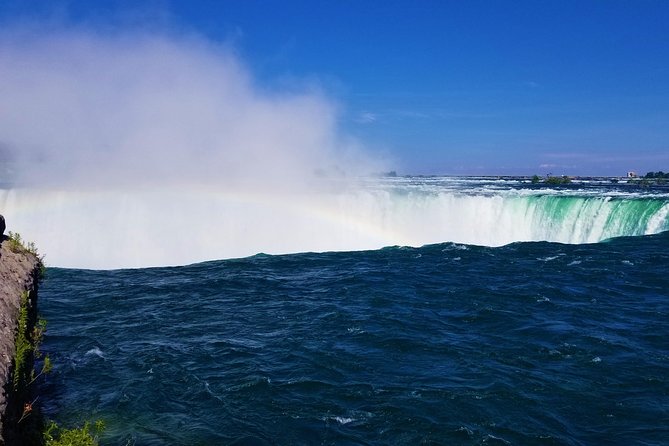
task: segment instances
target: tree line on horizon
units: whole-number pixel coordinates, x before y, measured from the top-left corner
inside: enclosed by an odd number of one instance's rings
[[[669,172],[666,173],[662,171],[658,171],[656,172],[648,172],[644,177],[644,178],[653,179],[669,179]]]

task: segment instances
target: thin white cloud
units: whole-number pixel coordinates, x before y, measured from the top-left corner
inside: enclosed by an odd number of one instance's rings
[[[376,114],[369,112],[363,112],[359,114],[355,120],[357,123],[364,124],[370,124],[375,122],[378,120],[378,116]]]

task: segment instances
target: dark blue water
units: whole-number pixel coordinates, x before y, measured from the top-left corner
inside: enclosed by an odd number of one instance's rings
[[[47,414],[66,425],[100,417],[108,426],[102,444],[173,445],[395,444],[648,445],[669,444],[669,232],[657,235],[623,238],[596,244],[518,243],[498,248],[442,244],[417,248],[392,248],[365,252],[263,256],[169,268],[110,271],[50,269],[40,291],[40,310],[49,323],[43,350],[50,354],[56,368],[43,384],[42,400]]]

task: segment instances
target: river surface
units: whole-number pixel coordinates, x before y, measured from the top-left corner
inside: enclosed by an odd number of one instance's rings
[[[419,444],[578,444],[662,445],[669,439],[669,232],[657,235],[627,237],[594,244],[569,245],[544,242],[521,242],[498,248],[446,243],[416,248],[393,247],[374,251],[253,257],[168,268],[103,271],[50,268],[40,292],[40,308],[49,325],[43,348],[56,366],[42,386],[46,414],[67,425],[100,418],[108,425],[102,444],[126,445]]]

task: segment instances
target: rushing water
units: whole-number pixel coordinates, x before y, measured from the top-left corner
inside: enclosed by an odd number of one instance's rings
[[[43,350],[50,354],[56,369],[42,383],[41,398],[46,414],[66,425],[100,417],[108,426],[102,444],[120,445],[421,444],[566,444],[662,445],[669,441],[669,243],[666,196],[660,194],[610,189],[524,191],[491,184],[472,194],[451,195],[472,200],[521,200],[526,211],[517,213],[517,226],[547,225],[546,231],[606,234],[605,227],[628,236],[591,243],[524,242],[488,247],[447,242],[417,247],[393,247],[369,251],[264,255],[170,267],[102,271],[50,268],[40,291],[40,311],[49,323]],[[405,198],[425,187],[432,198],[436,185],[416,179],[413,188],[403,188]]]
[[[669,229],[669,189],[651,190],[627,185],[604,185],[597,183],[581,183],[557,189],[543,187],[520,181],[438,177],[423,178],[404,177],[369,180],[360,182],[319,182],[312,188],[284,191],[237,191],[181,185],[168,188],[131,190],[52,190],[30,189],[0,190],[0,207],[14,231],[24,234],[45,252],[50,265],[75,268],[101,269],[177,265],[254,255],[260,252],[271,254],[378,249],[396,245],[418,247],[427,244],[451,242],[491,246],[499,246],[518,241],[552,241],[566,243],[590,243],[618,236],[653,234]]]

